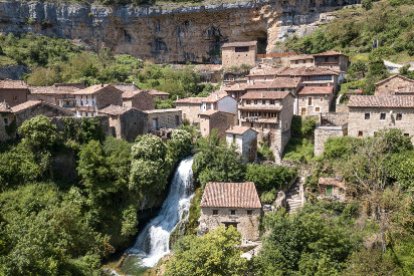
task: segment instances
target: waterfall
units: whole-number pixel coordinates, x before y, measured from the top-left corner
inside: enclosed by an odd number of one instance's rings
[[[176,170],[170,186],[168,195],[164,202],[158,215],[149,222],[140,233],[133,247],[128,250],[129,254],[137,255],[140,265],[144,267],[153,267],[164,256],[170,252],[169,243],[170,235],[180,220],[188,219],[191,198],[193,197],[192,168],[193,158],[189,157],[186,159],[182,160]]]

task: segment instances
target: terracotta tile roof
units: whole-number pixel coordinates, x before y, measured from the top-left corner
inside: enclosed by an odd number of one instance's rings
[[[202,102],[205,98],[203,97],[186,97],[188,98],[178,99],[176,100],[176,104],[201,104]]]
[[[75,91],[76,91],[80,90],[80,88],[76,86],[58,86],[52,85],[54,86],[33,86],[29,88],[32,94],[49,94],[54,95],[52,94],[59,95],[71,94]]]
[[[241,99],[262,99],[279,100],[283,99],[289,95],[290,94],[289,92],[281,91],[250,91],[252,92],[248,92],[242,96],[241,95]]]
[[[11,107],[4,101],[0,103],[0,112],[5,113],[11,113],[12,111]]]
[[[210,103],[214,103],[222,99],[223,98],[228,96],[228,94],[226,92],[222,91],[217,91],[212,93],[208,96],[204,98],[203,98],[202,102]]]
[[[278,68],[267,66],[259,66],[252,68],[247,76],[274,76],[278,74],[284,68]]]
[[[317,67],[311,66],[313,67],[298,67],[294,68],[290,67],[286,67],[282,70],[280,71],[279,76],[308,76],[329,75],[339,75],[339,72],[335,70],[328,68],[321,67]]]
[[[414,96],[408,95],[394,95],[386,96],[364,95],[351,95],[348,103],[348,107],[361,107],[394,108],[414,108]]]
[[[297,56],[293,56],[288,59],[291,60],[299,60],[308,59],[312,59],[315,57],[312,55],[295,55]]]
[[[150,114],[167,113],[175,112],[177,113],[181,113],[181,110],[176,108],[171,108],[167,109],[155,109],[142,111],[145,113]]]
[[[256,190],[255,184],[253,182],[235,183],[209,182],[206,186],[202,198],[201,203],[201,207],[233,208],[246,208],[257,209],[261,208],[260,200]]]
[[[76,91],[72,94],[77,95],[90,95],[98,93],[104,90],[109,89],[113,91],[118,93],[122,93],[122,91],[118,89],[111,85],[107,84],[103,85],[99,84],[95,85],[94,85],[87,87],[87,88]]]
[[[235,83],[229,86],[224,86],[222,89],[227,92],[238,91],[244,91],[245,89],[248,85],[247,83]]]
[[[345,189],[345,184],[341,179],[333,177],[320,177],[318,181],[318,184],[324,186],[334,186],[340,188]]]
[[[222,46],[222,48],[231,47],[238,47],[251,46],[255,46],[257,45],[257,41],[246,41],[244,42],[234,42],[224,43]]]
[[[112,105],[112,104],[104,108],[99,110],[99,113],[110,115],[115,115],[113,116],[121,115],[130,110],[135,108],[121,106],[117,105]]]
[[[25,82],[18,80],[0,80],[0,89],[28,89],[28,87]]]
[[[315,54],[312,56],[332,56],[345,55],[340,52],[332,50],[328,50],[330,51],[327,51]]]
[[[123,100],[131,99],[140,94],[147,94],[149,95],[148,91],[144,90],[129,90],[131,91],[127,91],[123,92],[122,97]]]
[[[391,76],[387,78],[377,82],[376,84],[375,82],[375,86],[378,86],[395,78],[399,78],[405,81],[407,81],[413,83],[414,83],[414,80],[407,77],[403,76],[399,74],[398,74]]]
[[[209,109],[211,110],[209,110],[199,113],[199,116],[202,116],[209,117],[220,112],[221,111],[215,110]]]
[[[297,88],[301,82],[301,78],[297,77],[277,77],[270,81],[260,81],[262,82],[257,81],[250,85],[246,86],[246,90],[253,89],[269,89],[290,88]]]
[[[27,109],[30,108],[34,107],[41,104],[43,102],[39,100],[30,100],[28,101],[27,101],[18,105],[11,107],[13,113],[18,113]]]
[[[328,95],[333,93],[334,91],[334,87],[332,86],[304,86],[299,92],[298,94],[301,95]]]
[[[225,133],[231,134],[242,135],[249,130],[251,130],[257,133],[258,132],[249,127],[243,126],[234,126],[225,131],[227,132]]]

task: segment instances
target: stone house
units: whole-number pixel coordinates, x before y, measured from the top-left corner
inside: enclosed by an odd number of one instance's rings
[[[365,95],[352,95],[348,103],[349,112],[348,121],[348,135],[354,137],[361,137],[374,136],[376,132],[385,129],[390,129],[394,128],[401,129],[404,135],[411,137],[412,142],[414,142],[414,96],[397,95],[387,96]]]
[[[71,111],[63,108],[49,103],[37,100],[30,100],[15,106],[10,107],[6,102],[0,103],[0,115],[2,119],[0,121],[0,140],[3,141],[14,138],[15,137],[17,128],[22,125],[23,122],[29,119],[39,115],[43,115],[49,117],[68,116],[72,116],[75,114]]]
[[[298,67],[310,67],[315,66],[314,60],[314,56],[312,55],[297,55],[289,57],[288,56],[289,63],[289,67],[293,67],[291,68]]]
[[[238,42],[224,43],[221,48],[222,52],[222,64],[223,68],[238,67],[242,65],[248,65],[252,67],[256,65],[257,49],[257,41],[249,41],[245,42]]]
[[[176,109],[159,109],[149,110],[143,111],[148,115],[147,120],[147,131],[155,133],[161,129],[174,129],[178,127],[182,124],[182,112],[180,109]]]
[[[25,102],[28,100],[28,96],[30,92],[27,85],[22,81],[16,80],[0,80],[0,102],[4,102],[5,101],[10,107],[15,106]]]
[[[249,85],[246,83],[232,83],[223,86],[222,89],[225,92],[230,96],[236,100],[238,103],[239,101],[241,96],[245,94],[246,92],[246,87]]]
[[[95,85],[73,92],[73,94],[75,97],[76,107],[75,105],[76,116],[85,117],[89,117],[98,115],[98,110],[108,106],[112,104],[122,106],[122,91],[116,88],[112,85],[105,84],[98,84],[100,85]]]
[[[53,104],[65,108],[75,108],[76,104],[75,95],[72,93],[86,87],[82,84],[60,84],[58,83],[51,86],[34,86],[30,87],[29,100],[39,100]]]
[[[249,73],[246,77],[249,84],[253,83],[256,81],[271,81],[278,76],[278,74],[284,69],[282,68],[277,68],[260,64],[255,67],[251,69]]]
[[[227,95],[227,93],[223,92],[214,92],[209,95],[209,96],[202,98],[201,111],[202,112],[204,112],[210,110],[216,110],[225,112],[230,113],[237,114],[237,101],[232,97]]]
[[[129,107],[113,105],[110,105],[100,110],[99,109],[99,114],[107,115],[109,118],[109,125],[111,134],[115,137],[119,139],[124,139],[131,142],[134,141],[137,136],[147,133],[147,127],[148,115],[144,112],[133,107]]]
[[[309,86],[320,85],[328,85],[333,86],[336,88],[338,84],[342,81],[340,76],[340,72],[330,68],[319,67],[313,66],[315,67],[298,67],[294,68],[288,67],[282,69],[278,74],[279,77],[301,77],[302,79],[301,84],[304,86],[311,85]]]
[[[167,100],[169,97],[169,93],[156,90],[152,89],[147,91],[149,92],[148,93],[153,97],[154,101],[159,100]]]
[[[200,132],[203,137],[209,136],[213,130],[216,130],[219,137],[224,137],[227,129],[235,124],[236,120],[236,114],[217,110],[208,110],[199,114],[200,120]]]
[[[345,184],[340,178],[326,177],[320,177],[318,181],[319,199],[328,199],[332,200],[345,201],[346,199],[346,188]]]
[[[123,101],[122,105],[126,107],[135,108],[141,110],[149,110],[154,109],[154,99],[152,95],[150,95],[148,91],[144,90],[129,90],[131,91],[126,91],[122,93],[122,101]]]
[[[233,226],[240,232],[244,243],[247,241],[255,241],[259,240],[259,226],[261,214],[261,204],[254,182],[234,183],[210,182],[205,187],[201,202],[201,214],[199,220],[201,232],[206,232],[214,229],[220,226],[228,227]]]
[[[348,113],[323,113],[319,115],[319,121],[315,129],[314,134],[314,155],[319,156],[323,154],[326,141],[330,138],[348,136]]]
[[[294,99],[290,92],[272,91],[267,91],[263,92],[259,91],[248,92],[242,96],[238,107],[239,111],[239,125],[252,128],[258,132],[258,140],[267,143],[272,150],[275,157],[275,162],[280,162],[284,149],[290,138],[291,134],[290,129],[293,116],[293,107]]]
[[[385,79],[380,81],[375,84],[375,95],[380,96],[384,96],[398,94],[404,94],[404,92],[414,92],[411,87],[414,85],[414,80],[411,79],[401,75],[397,74]]]
[[[244,161],[250,162],[254,162],[256,160],[257,152],[257,132],[253,129],[249,127],[238,126],[234,126],[226,131],[226,140],[227,144],[231,145],[235,145],[237,150],[241,155]]]
[[[189,97],[187,98],[179,99],[175,101],[176,108],[182,111],[184,121],[188,121],[191,124],[198,124],[199,122],[199,118],[198,114],[201,112],[202,102],[203,98],[199,97]]]
[[[298,107],[294,108],[299,112],[295,113],[296,115],[307,116],[313,116],[318,115],[321,113],[326,113],[330,111],[331,107],[334,97],[334,86],[304,86],[298,93],[298,97],[297,101]]]
[[[332,68],[333,69],[338,70],[342,72],[346,72],[348,68],[349,63],[349,59],[346,55],[336,51],[328,51],[316,54],[313,55],[314,59],[315,66]]]

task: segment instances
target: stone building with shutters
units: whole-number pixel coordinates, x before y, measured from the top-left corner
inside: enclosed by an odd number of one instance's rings
[[[162,129],[174,129],[179,127],[182,123],[182,110],[171,108],[173,109],[156,109],[143,111],[148,115],[147,120],[147,131],[151,133],[156,133]]]
[[[381,96],[371,95],[352,95],[348,103],[349,112],[348,119],[348,135],[355,137],[365,137],[374,136],[377,131],[394,128],[399,129],[403,132],[405,136],[411,137],[412,142],[414,142],[414,96],[404,95]]]
[[[330,111],[333,99],[334,99],[334,86],[304,86],[298,93],[297,101],[298,107],[294,108],[300,112],[296,115],[307,116],[313,116],[318,115],[321,113],[326,113]]]
[[[259,228],[260,218],[262,213],[261,204],[254,182],[233,183],[215,182],[209,182],[205,187],[201,202],[201,214],[199,220],[200,226],[200,232],[207,232],[221,226],[227,227],[232,226],[236,228],[241,234],[243,241],[255,241],[259,240]]]
[[[27,101],[28,100],[28,96],[30,92],[27,85],[22,81],[16,80],[0,80],[0,102],[5,102],[10,106],[12,107],[23,103]]]
[[[332,200],[345,201],[346,199],[346,188],[345,184],[342,180],[341,178],[335,177],[320,177],[318,181],[319,199],[327,199]]]
[[[384,96],[398,94],[411,91],[413,93],[412,88],[414,84],[414,80],[411,79],[401,75],[398,74],[382,80],[376,83],[375,86],[375,95],[378,96]]]
[[[227,129],[235,124],[236,120],[236,114],[215,110],[208,110],[199,114],[200,120],[200,131],[202,136],[205,137],[209,136],[213,130],[216,130],[219,137],[224,137]]]

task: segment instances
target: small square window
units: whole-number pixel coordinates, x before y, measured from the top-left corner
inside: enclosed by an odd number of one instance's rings
[[[275,100],[270,100],[270,104],[273,105],[275,104]]]
[[[380,113],[380,120],[385,120],[386,118],[386,113]]]
[[[247,210],[247,215],[251,216],[253,212],[251,211],[253,210]]]
[[[365,120],[369,120],[370,118],[370,113],[365,113],[364,118],[365,116]]]
[[[266,100],[262,100],[262,104],[265,105],[266,104]]]
[[[320,108],[319,107],[315,107],[315,112],[320,112]]]
[[[213,215],[218,215],[218,210],[213,210]]]
[[[402,113],[397,113],[396,116],[396,120],[402,120]]]
[[[230,210],[230,215],[235,215],[236,214],[236,210]]]
[[[358,137],[362,137],[363,135],[363,131],[358,131]]]

